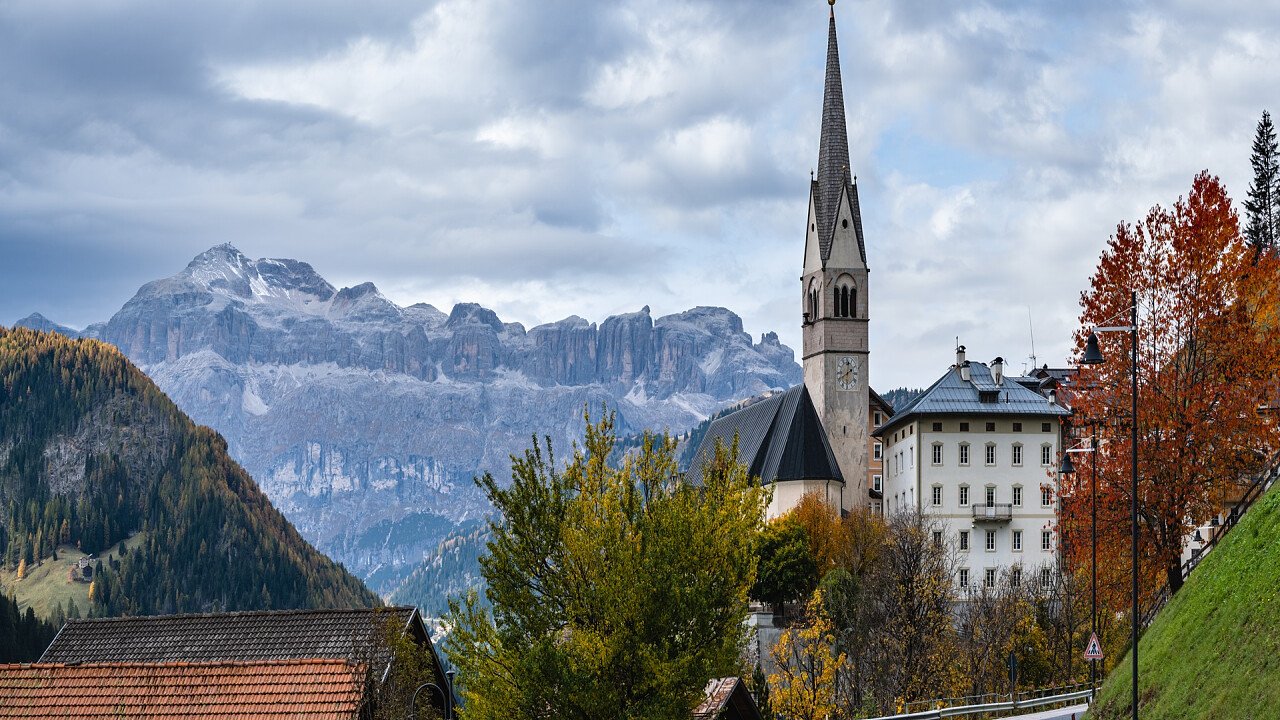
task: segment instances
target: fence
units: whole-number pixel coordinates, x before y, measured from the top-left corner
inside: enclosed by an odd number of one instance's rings
[[[1184,582],[1203,559],[1240,520],[1253,503],[1265,493],[1280,477],[1280,453],[1276,453],[1270,460],[1266,469],[1255,478],[1239,501],[1231,509],[1216,532],[1212,536],[1199,551],[1181,565],[1181,575]],[[1153,598],[1150,606],[1142,613],[1140,627],[1144,629],[1148,627],[1158,613],[1167,603],[1171,596],[1170,586],[1166,583]]]
[[[890,716],[884,716],[873,720],[937,720],[1022,710],[1029,710],[1050,705],[1073,703],[1092,698],[1093,691],[1086,685],[1075,685],[1058,688],[1024,691],[1011,696],[1001,696],[1009,699],[982,703],[955,705]]]

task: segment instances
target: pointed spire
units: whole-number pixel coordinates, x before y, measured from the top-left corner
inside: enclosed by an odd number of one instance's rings
[[[816,184],[817,219],[823,259],[830,256],[837,207],[842,192],[848,190],[855,215],[855,223],[860,227],[861,223],[850,168],[850,159],[834,9],[835,0],[829,0],[831,7],[819,155]],[[859,232],[859,245],[863,244]]]

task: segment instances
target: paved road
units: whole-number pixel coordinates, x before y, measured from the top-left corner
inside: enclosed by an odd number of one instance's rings
[[[1007,720],[1079,720],[1088,708],[1087,703],[1074,706],[1044,711],[1023,715],[1013,716]]]

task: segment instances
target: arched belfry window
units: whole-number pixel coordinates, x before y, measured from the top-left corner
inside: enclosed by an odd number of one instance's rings
[[[809,322],[816,322],[819,318],[819,308],[820,302],[818,290],[815,285],[811,282],[807,297],[808,311],[807,313]]]
[[[838,282],[834,292],[834,316],[842,318],[850,318],[856,316],[857,303],[856,300],[856,289],[850,281],[842,279]]]

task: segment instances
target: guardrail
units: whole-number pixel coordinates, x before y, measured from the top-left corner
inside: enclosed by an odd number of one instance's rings
[[[1048,705],[1067,703],[1091,699],[1094,693],[1091,689],[1087,688],[1053,695],[1024,697],[1014,696],[1010,700],[979,704],[948,707],[905,714],[879,717],[872,720],[938,720],[999,712],[1019,710],[1027,710]]]
[[[1255,478],[1239,501],[1235,503],[1222,522],[1219,528],[1197,553],[1182,564],[1181,575],[1184,582],[1209,552],[1213,550],[1226,534],[1237,525],[1247,511],[1280,477],[1280,453],[1273,455],[1266,469]],[[1170,586],[1166,583],[1156,594],[1147,610],[1142,613],[1140,627],[1144,629],[1149,626],[1157,614],[1171,598]]]

